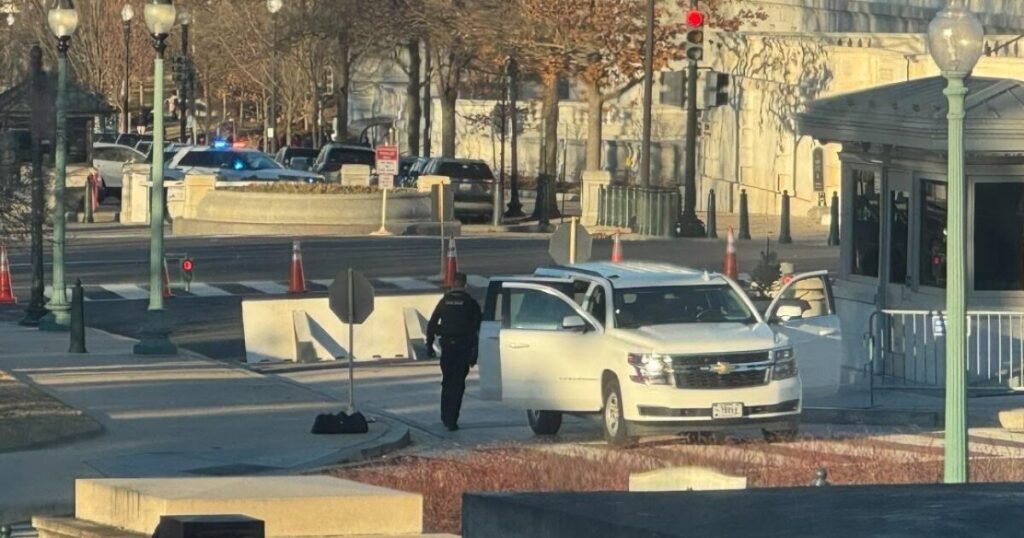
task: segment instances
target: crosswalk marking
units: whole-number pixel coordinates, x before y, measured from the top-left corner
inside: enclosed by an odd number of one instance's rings
[[[231,296],[232,294],[220,288],[204,283],[197,283],[193,282],[190,286],[188,291],[193,295],[203,297],[216,297]]]
[[[108,284],[101,287],[128,300],[134,300],[149,299],[149,291],[137,285],[131,284]]]
[[[239,284],[256,290],[269,295],[282,295],[288,293],[288,288],[276,282],[268,281],[241,281]]]
[[[433,290],[437,289],[437,286],[431,283],[416,278],[406,277],[387,277],[376,279],[378,280],[395,286],[404,290]]]

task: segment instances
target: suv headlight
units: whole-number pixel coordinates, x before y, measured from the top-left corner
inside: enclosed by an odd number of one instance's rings
[[[773,358],[772,369],[772,380],[781,380],[791,378],[797,376],[798,370],[796,358],[792,347],[775,349],[772,353]]]
[[[671,384],[672,365],[671,357],[652,353],[629,353],[626,360],[635,372],[630,378],[634,382],[652,385],[667,385]]]

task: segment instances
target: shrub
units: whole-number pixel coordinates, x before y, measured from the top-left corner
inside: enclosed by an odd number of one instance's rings
[[[312,184],[296,182],[276,182],[274,183],[258,184],[236,187],[230,187],[225,190],[244,192],[280,194],[345,194],[349,195],[360,194],[372,194],[381,192],[377,187],[355,186],[346,186],[336,183],[318,183]],[[395,189],[391,192],[416,192],[412,189]]]

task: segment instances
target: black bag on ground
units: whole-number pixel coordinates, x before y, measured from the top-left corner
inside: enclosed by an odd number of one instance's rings
[[[359,412],[349,415],[343,411],[336,414],[325,413],[317,415],[312,428],[311,433],[316,434],[337,434],[368,433],[368,424],[363,414]]]

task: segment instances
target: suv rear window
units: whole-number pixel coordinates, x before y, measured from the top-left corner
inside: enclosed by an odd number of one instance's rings
[[[436,175],[459,179],[484,180],[494,180],[493,174],[488,166],[484,163],[468,162],[443,162],[438,167]]]
[[[346,165],[353,164],[375,166],[375,152],[368,150],[362,150],[347,148],[334,148],[328,151],[326,162],[329,164],[337,164]]]
[[[732,322],[751,323],[756,320],[754,315],[734,290],[729,285],[708,285],[704,286],[669,286],[661,287],[621,289],[614,291],[614,301],[616,326],[620,328],[634,328],[658,325],[696,323],[713,323]]]
[[[186,167],[220,168],[229,166],[235,158],[234,152],[228,151],[190,151],[183,156],[177,166]]]

